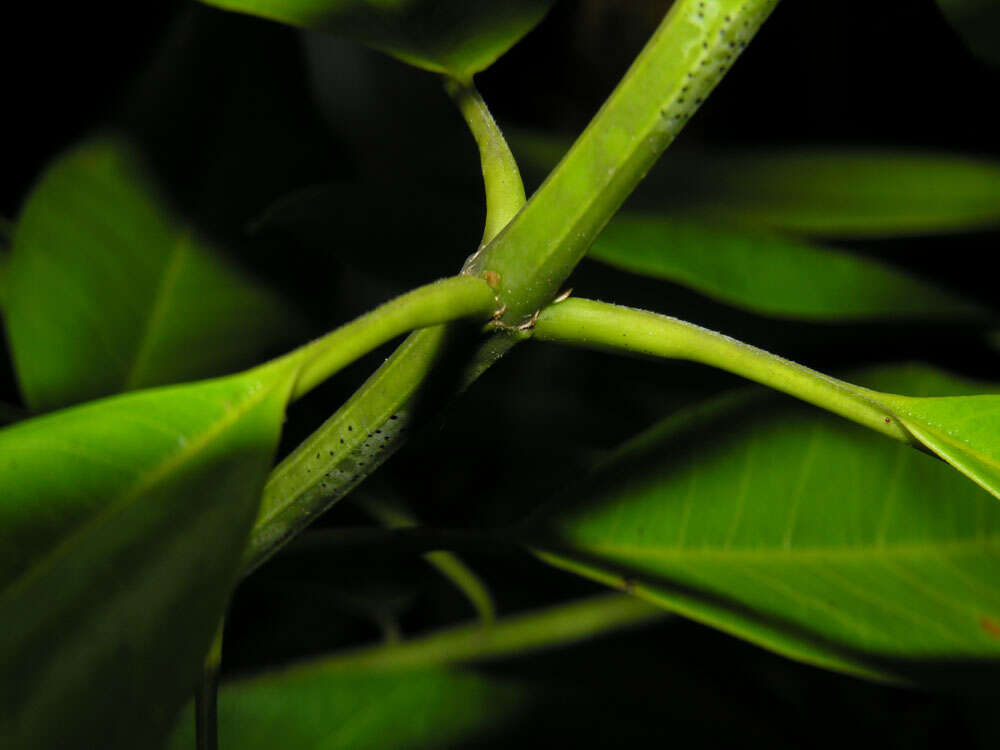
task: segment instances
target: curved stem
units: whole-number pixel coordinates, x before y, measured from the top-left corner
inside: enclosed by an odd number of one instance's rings
[[[608,100],[557,167],[514,220],[472,262],[466,272],[478,275],[489,274],[497,283],[500,301],[506,307],[502,322],[510,327],[522,324],[557,295],[565,281],[605,225],[719,81],[777,4],[777,0],[676,0],[656,32]]]
[[[461,592],[473,607],[483,625],[490,625],[495,620],[496,610],[492,596],[483,581],[461,558],[449,551],[438,550],[428,552],[423,555],[425,561],[435,568]],[[398,504],[388,502],[367,493],[358,503],[363,510],[390,529],[412,528],[417,525],[417,520],[412,514]]]
[[[486,218],[482,245],[488,243],[503,229],[524,205],[526,201],[525,191],[517,164],[507,143],[484,101],[472,81],[463,82],[453,78],[447,78],[445,88],[457,105],[478,145],[481,161],[486,200]]]
[[[460,276],[445,279],[420,287],[385,304],[292,353],[289,357],[302,356],[303,364],[291,398],[298,399],[339,370],[380,345],[407,332],[466,317],[488,318],[496,303],[493,291],[482,280]]]
[[[726,336],[671,317],[625,307],[583,299],[570,299],[546,308],[540,315],[534,330],[534,338],[614,351],[629,351],[661,357],[694,361],[728,371],[796,397],[901,441],[916,445],[920,444],[879,402],[879,393],[841,381]]]

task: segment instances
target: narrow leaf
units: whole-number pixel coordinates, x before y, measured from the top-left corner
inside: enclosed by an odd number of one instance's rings
[[[389,53],[410,64],[436,72],[445,72],[464,80],[489,66],[543,18],[555,0],[292,0],[202,0],[207,3],[224,9],[258,16],[301,27],[326,31],[354,39]]]
[[[1000,659],[1000,506],[986,493],[930,457],[826,415],[769,401],[729,397],[676,416],[623,448],[618,457],[539,514],[525,533],[546,540],[536,546],[543,560],[609,584],[790,657],[821,666],[872,677],[937,683]],[[864,378],[873,387],[923,393],[969,393],[977,387],[923,368],[892,368]]]
[[[149,747],[159,742],[193,689],[234,581],[278,438],[299,357],[290,357],[238,376],[120,396],[23,422],[0,433],[0,746],[13,748],[85,746],[115,748]]]
[[[671,182],[682,189],[665,204],[670,211],[705,219],[737,222],[790,232],[839,237],[871,237],[925,234],[977,229],[1000,225],[1000,162],[968,157],[887,151],[805,151],[774,153],[720,155],[690,160],[671,175]]]
[[[758,231],[732,229],[704,222],[623,212],[615,217],[590,250],[588,256],[619,268],[689,286],[724,302],[769,315],[820,320],[884,318],[979,319],[989,318],[989,311],[898,269],[850,253]]]
[[[16,228],[8,282],[7,327],[19,382],[29,407],[46,410],[117,392],[223,374],[251,364],[298,327],[292,315],[276,298],[217,257],[211,249],[164,208],[154,187],[138,165],[136,154],[116,139],[86,143],[54,162],[28,199]]]

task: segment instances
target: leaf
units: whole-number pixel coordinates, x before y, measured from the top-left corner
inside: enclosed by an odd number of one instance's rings
[[[973,54],[992,65],[1000,65],[1000,6],[993,0],[937,0],[937,4],[943,15],[958,33]]]
[[[877,261],[791,239],[760,232],[727,228],[704,222],[623,212],[615,217],[590,250],[589,256],[618,268],[686,285],[717,299],[764,314],[821,320],[833,320],[875,318],[988,319],[991,312],[933,285]]]
[[[784,232],[844,238],[922,235],[981,229],[1000,225],[1000,161],[968,156],[879,149],[865,151],[804,149],[783,151],[669,152],[638,190],[632,205],[674,217],[752,226]],[[570,147],[564,140],[538,133],[514,130],[508,137],[526,175],[536,181],[553,167]]]
[[[955,669],[965,678],[973,666],[995,664],[1000,655],[1000,504],[930,456],[814,410],[730,397],[682,413],[624,447],[616,459],[542,511],[526,530],[542,559],[592,579],[628,589],[640,597],[790,657],[824,667],[874,677],[939,683]],[[925,368],[890,368],[865,378],[874,387],[922,393],[968,393],[977,387]]]
[[[370,748],[435,748],[456,746],[464,739],[501,722],[518,707],[519,691],[516,685],[470,672],[432,668],[398,672],[356,670],[331,672],[302,670],[226,687],[220,695],[219,732],[222,746],[248,750],[284,747],[306,750],[333,747]],[[194,721],[185,713],[167,747],[186,750],[194,747]]]
[[[391,54],[408,63],[435,72],[444,72],[460,79],[466,79],[489,66],[541,20],[555,0],[202,0],[210,5],[306,28],[326,31],[357,40]]]
[[[0,747],[72,747],[147,748],[159,741],[194,688],[202,662],[240,568],[241,557],[278,440],[286,404],[300,357],[292,356],[233,377],[124,395],[29,420],[0,432]]]
[[[1000,499],[1000,394],[928,398],[911,398],[884,394],[878,400],[890,407],[896,417],[923,445],[988,491]]]
[[[515,655],[578,642],[612,630],[660,620],[665,614],[636,599],[618,594],[591,597],[506,617],[486,628],[479,624],[454,626],[396,644],[354,650],[224,686],[220,698],[220,736],[223,746],[243,749],[289,747],[298,750],[334,747],[368,748],[477,746],[477,734],[497,727],[526,706],[538,688],[498,677],[482,675],[445,665]],[[179,723],[168,747],[191,748],[193,721],[188,713]]]
[[[929,234],[1000,226],[1000,162],[968,157],[885,151],[825,151],[803,150],[772,153],[720,155],[693,161],[671,176],[685,192],[670,204],[670,211],[715,221],[724,220],[796,233],[843,237],[870,237]]]
[[[224,262],[164,209],[154,188],[137,165],[136,155],[119,140],[99,140],[81,145],[52,164],[28,199],[16,228],[11,259],[6,323],[16,370],[27,404],[35,410],[49,410],[112,393],[222,374],[249,365],[298,327],[287,308],[272,295]]]

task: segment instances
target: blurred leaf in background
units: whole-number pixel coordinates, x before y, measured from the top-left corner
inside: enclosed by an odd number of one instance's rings
[[[9,295],[5,319],[15,365],[26,402],[34,410],[48,410],[113,393],[223,374],[253,363],[302,330],[288,305],[229,263],[163,204],[161,194],[145,174],[138,154],[118,139],[104,139],[83,144],[54,162],[26,201],[15,231],[9,274]]]

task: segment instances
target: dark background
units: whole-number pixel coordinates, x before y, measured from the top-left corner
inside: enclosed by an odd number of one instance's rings
[[[3,148],[0,215],[12,218],[45,163],[77,140],[105,129],[122,130],[141,145],[176,208],[256,273],[296,300],[319,333],[416,284],[456,271],[482,232],[478,160],[473,144],[434,77],[346,44],[182,1],[23,7],[4,11]],[[998,746],[990,699],[883,687],[798,665],[692,623],[676,620],[580,646],[483,667],[542,684],[546,696],[527,717],[488,740],[498,745],[554,737],[566,744],[625,744],[653,737],[691,743],[743,743],[751,736],[775,746],[836,745],[863,738],[887,747]],[[1000,120],[994,111],[1000,73],[972,59],[929,0],[785,2],[673,147],[892,146],[1000,157]],[[404,499],[430,524],[490,527],[515,521],[615,444],[688,402],[737,384],[733,378],[690,366],[605,357],[530,344],[521,347],[483,378],[438,428],[420,435],[365,487]],[[241,586],[227,635],[225,671],[235,673],[376,638],[372,614],[397,616],[408,634],[464,619],[468,608],[448,585],[407,558],[302,565],[279,559]],[[597,109],[663,14],[662,1],[562,0],[542,25],[478,80],[500,125],[515,130],[540,130],[572,137]],[[998,362],[974,331],[934,325],[814,325],[767,319],[719,305],[683,289],[584,264],[572,281],[578,293],[678,315],[833,372],[882,361],[925,360],[974,377],[994,377]],[[996,232],[852,244],[850,249],[892,261],[994,306]],[[597,591],[596,587],[530,561],[479,555],[469,559],[488,579],[504,612]],[[329,184],[378,197],[372,212],[314,211],[303,232],[256,221],[277,201],[304,187]],[[285,451],[316,427],[386,355],[382,350],[358,364],[294,408],[287,427]],[[332,525],[368,522],[347,500],[322,521]],[[421,207],[425,193],[455,198],[455,212],[428,215]],[[8,363],[0,398],[18,399]]]

